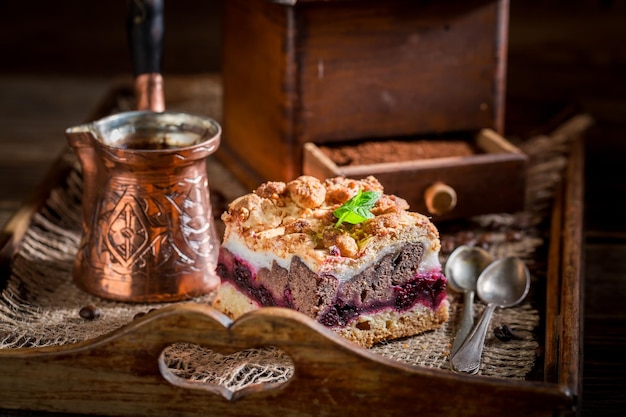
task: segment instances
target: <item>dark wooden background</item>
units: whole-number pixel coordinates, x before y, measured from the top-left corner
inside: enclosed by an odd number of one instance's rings
[[[515,110],[520,105],[533,111],[526,114],[538,120],[547,117],[563,103],[575,103],[595,118],[596,123],[587,136],[586,159],[585,281],[584,364],[582,414],[586,416],[623,415],[626,407],[626,220],[626,1],[615,0],[531,1],[511,0],[508,78],[508,127],[518,126],[521,120]],[[85,120],[115,79],[129,76],[131,71],[125,31],[126,1],[35,0],[28,2],[0,1],[0,194],[0,225],[4,224],[10,214],[29,197],[65,144],[63,129]],[[178,0],[166,3],[165,76],[213,72],[220,70],[220,1]]]

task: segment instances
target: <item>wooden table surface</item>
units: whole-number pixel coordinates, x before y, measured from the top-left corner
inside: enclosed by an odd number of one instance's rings
[[[626,179],[624,164],[626,157],[626,54],[623,44],[626,12],[620,7],[607,13],[598,12],[585,16],[551,15],[541,16],[533,15],[532,22],[523,13],[512,16],[508,80],[508,96],[513,106],[516,102],[533,103],[538,111],[548,112],[551,102],[574,101],[595,118],[596,124],[587,134],[585,201],[585,242],[584,367],[583,371],[582,416],[622,416],[626,407],[626,260]],[[29,197],[65,144],[64,129],[85,120],[110,86],[111,77],[78,77],[72,76],[0,74],[0,226]]]

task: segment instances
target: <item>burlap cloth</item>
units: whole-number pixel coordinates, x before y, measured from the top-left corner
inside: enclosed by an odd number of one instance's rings
[[[79,240],[82,182],[79,167],[72,152],[68,149],[63,156],[74,167],[66,178],[51,190],[45,204],[36,212],[12,262],[11,274],[0,295],[0,348],[6,349],[70,344],[108,333],[132,321],[136,315],[164,305],[139,305],[106,301],[82,292],[71,281],[71,267]],[[486,215],[440,227],[442,243],[441,260],[443,264],[452,249],[461,244],[480,245],[499,258],[511,255],[521,257],[530,269],[532,277],[531,292],[524,303],[514,308],[498,309],[493,316],[487,338],[479,373],[486,376],[522,379],[536,378],[542,367],[543,325],[549,220],[555,188],[562,179],[570,142],[582,134],[591,122],[587,115],[579,115],[569,120],[548,135],[537,135],[516,143],[530,157],[527,181],[527,208],[521,213]],[[225,357],[210,350],[193,344],[177,344],[167,348],[164,355],[169,370],[178,377],[221,384],[232,390],[260,382],[281,382],[293,373],[293,365],[287,355],[275,348],[252,349]],[[444,369],[449,369],[448,354],[460,316],[461,296],[449,290],[450,320],[439,329],[418,336],[377,345],[370,350],[386,357],[411,364]],[[221,214],[227,202],[247,192],[215,158],[210,158],[208,166],[211,192],[216,214]],[[194,98],[175,103],[170,108],[209,115],[220,121],[220,86],[210,81],[193,86],[200,91],[186,96]],[[102,315],[97,320],[87,320],[79,317],[79,309],[90,304],[96,305]],[[495,337],[492,329],[504,324],[514,331],[515,339],[504,342]],[[114,110],[126,110],[133,107],[121,97]],[[474,308],[476,318],[483,312],[484,305],[477,301]],[[197,303],[211,303],[211,296],[194,299]]]

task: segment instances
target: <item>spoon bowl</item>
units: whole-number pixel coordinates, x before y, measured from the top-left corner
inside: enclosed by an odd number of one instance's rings
[[[504,308],[513,306],[521,302],[527,296],[530,286],[530,275],[526,266],[517,258],[509,257],[501,260],[487,267],[480,276],[477,282],[477,293],[481,300],[488,304],[492,303],[499,307]]]
[[[464,304],[460,322],[450,354],[455,354],[471,330],[474,323],[473,316],[473,305],[474,295],[476,291],[478,278],[485,268],[494,261],[493,256],[483,249],[478,247],[473,246],[463,245],[454,250],[448,259],[445,266],[445,274],[448,284],[454,291],[463,293],[464,297],[463,305]]]
[[[497,307],[505,308],[514,306],[522,302],[528,293],[530,286],[530,274],[526,266],[519,258],[509,257],[494,262],[481,273],[477,283],[477,293],[481,300],[488,304],[483,315],[470,334],[455,354],[452,354],[450,362],[453,370],[461,372],[477,373],[480,366],[485,337],[492,314]]]
[[[445,266],[445,274],[448,280],[448,283],[452,289],[458,292],[469,291],[476,291],[477,280],[479,276],[486,267],[494,261],[493,256],[483,249],[475,246],[462,245],[455,249],[449,257]]]

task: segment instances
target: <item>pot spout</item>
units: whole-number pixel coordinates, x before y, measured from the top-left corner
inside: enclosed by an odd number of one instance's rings
[[[78,158],[81,166],[83,181],[83,193],[82,210],[83,228],[85,228],[88,220],[91,217],[92,211],[95,206],[97,194],[97,187],[98,165],[95,145],[97,138],[92,125],[86,124],[66,129],[65,133],[69,144],[73,149]]]

